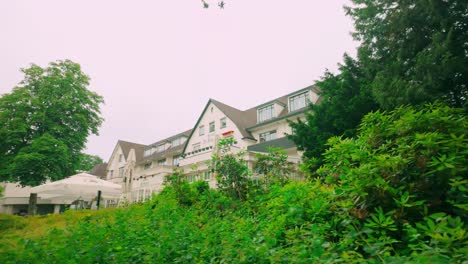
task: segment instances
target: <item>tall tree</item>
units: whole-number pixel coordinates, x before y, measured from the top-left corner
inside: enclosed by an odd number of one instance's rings
[[[91,134],[98,134],[98,129],[103,120],[100,114],[100,104],[104,102],[102,97],[87,89],[90,78],[82,72],[80,65],[69,60],[51,62],[47,68],[32,64],[30,68],[21,69],[25,76],[23,81],[8,94],[3,95],[0,99],[0,181],[18,181],[24,185],[37,185],[48,179],[55,180],[71,175],[80,159],[80,152],[84,148],[87,137]]]
[[[295,142],[299,149],[304,151],[305,158],[320,158],[325,149],[325,144],[328,138],[343,134],[347,136],[352,136],[362,117],[367,113],[377,108],[377,103],[373,100],[368,81],[370,73],[356,60],[345,54],[344,59],[344,63],[339,68],[340,74],[334,74],[327,71],[320,81],[316,83],[320,90],[321,101],[315,105],[311,105],[311,112],[306,115],[306,121],[300,121],[289,123],[295,132],[290,138]]]
[[[392,109],[403,104],[416,104],[443,99],[450,105],[460,107],[466,105],[468,94],[468,44],[468,3],[464,0],[351,0],[355,4],[346,8],[347,14],[354,18],[355,30],[354,37],[361,42],[360,51],[367,54],[370,62],[368,66],[377,70],[372,82],[373,94],[383,109]]]
[[[85,171],[89,171],[96,165],[101,164],[104,162],[103,159],[98,156],[84,153],[80,153],[79,160],[78,164],[77,162],[76,170]]]

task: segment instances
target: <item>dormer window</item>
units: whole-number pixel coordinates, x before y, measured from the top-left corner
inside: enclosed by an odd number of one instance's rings
[[[173,140],[172,139],[171,146],[173,147],[181,145],[185,140],[186,139],[182,137],[178,137],[180,138],[177,138]]]
[[[274,112],[275,112],[274,105],[272,104],[259,109],[258,110],[258,122],[260,123],[266,121],[275,117]]]
[[[289,112],[291,112],[304,108],[310,103],[309,93],[308,91],[306,92],[292,96],[289,99]]]
[[[156,152],[161,152],[165,150],[165,145],[164,144],[156,146]]]

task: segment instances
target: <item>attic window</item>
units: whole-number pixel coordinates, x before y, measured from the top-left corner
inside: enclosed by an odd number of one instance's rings
[[[258,109],[258,123],[260,123],[266,121],[275,117],[274,112],[274,105],[272,104],[273,105],[269,105],[262,108]]]
[[[161,152],[165,150],[165,145],[164,144],[156,146],[156,152]]]
[[[182,144],[185,140],[186,139],[182,137],[178,137],[180,138],[177,138],[173,140],[172,141],[171,143],[172,147],[178,146]]]
[[[289,112],[291,112],[304,108],[310,103],[309,92],[303,92],[305,93],[298,94],[290,97],[289,100]]]

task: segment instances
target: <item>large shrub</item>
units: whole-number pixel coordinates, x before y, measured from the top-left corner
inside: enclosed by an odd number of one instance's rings
[[[349,215],[347,233],[349,246],[356,247],[361,254],[382,258],[393,255],[423,252],[429,256],[435,252],[441,260],[445,256],[463,256],[466,252],[467,237],[463,226],[467,219],[467,178],[468,142],[465,136],[468,126],[465,110],[435,104],[429,104],[420,109],[409,107],[401,107],[389,113],[379,111],[366,115],[359,128],[359,135],[354,139],[343,139],[336,137],[329,140],[330,149],[325,154],[325,163],[317,172],[327,183],[334,185],[339,196],[337,203],[345,215]]]

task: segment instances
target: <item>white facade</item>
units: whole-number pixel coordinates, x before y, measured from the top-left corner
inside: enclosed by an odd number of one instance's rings
[[[149,199],[153,193],[158,193],[163,189],[166,177],[172,173],[175,166],[183,169],[188,181],[201,180],[207,181],[211,187],[216,187],[216,182],[209,168],[211,157],[217,150],[217,146],[220,139],[232,137],[236,143],[232,146],[232,152],[245,151],[244,157],[251,169],[255,161],[255,152],[265,152],[269,146],[276,146],[283,147],[286,151],[289,161],[296,163],[300,162],[302,155],[292,143],[285,136],[292,133],[287,120],[293,121],[304,118],[307,107],[310,103],[316,104],[319,98],[316,88],[311,86],[244,111],[235,108],[210,99],[201,114],[193,129],[149,145],[143,145],[119,140],[107,164],[105,179],[114,183],[121,184],[123,192],[122,198],[130,202],[137,202]],[[18,196],[29,197],[28,188],[13,188],[10,183],[5,190],[3,202]]]

